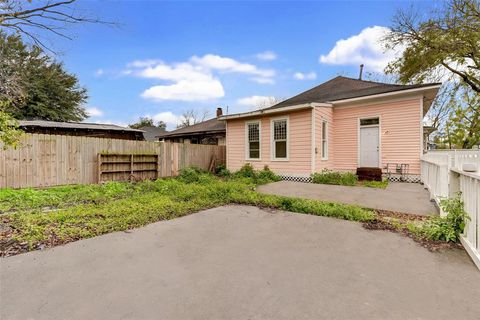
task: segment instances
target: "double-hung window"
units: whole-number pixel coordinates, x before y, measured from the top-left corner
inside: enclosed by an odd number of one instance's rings
[[[272,155],[274,160],[288,160],[288,118],[283,118],[281,119],[276,119],[272,120],[272,148],[273,146]]]
[[[322,160],[327,160],[328,158],[328,124],[326,120],[323,120],[322,123],[321,131],[322,135],[321,139],[322,147],[321,152],[321,156]]]
[[[246,154],[247,159],[260,159],[261,155],[260,150],[260,122],[258,121],[253,121],[251,122],[247,122],[246,126],[247,144],[247,156]]]

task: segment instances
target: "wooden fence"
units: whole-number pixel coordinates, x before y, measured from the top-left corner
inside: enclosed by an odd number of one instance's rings
[[[226,154],[225,146],[180,144],[165,142],[153,142],[73,136],[33,134],[27,134],[22,140],[20,146],[16,149],[10,148],[6,150],[0,150],[0,188],[45,187],[58,185],[79,184],[90,184],[99,182],[99,154],[156,155],[160,167],[156,168],[159,177],[168,177],[177,175],[179,169],[194,165],[208,171],[212,158],[216,158],[217,163],[225,163]]]
[[[431,197],[438,203],[443,199],[454,196],[456,193],[461,192],[461,197],[464,203],[464,208],[470,218],[467,222],[461,241],[466,250],[470,255],[477,266],[480,270],[480,150],[458,150],[456,151],[441,151],[429,152],[422,157],[421,162],[421,171],[422,181],[430,193]],[[474,164],[477,168],[477,172],[466,172],[462,170],[463,164]]]

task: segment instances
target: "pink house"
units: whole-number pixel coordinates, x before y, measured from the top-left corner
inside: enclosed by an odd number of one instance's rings
[[[441,84],[398,85],[359,80],[339,76],[271,107],[251,112],[222,116],[226,122],[227,168],[235,172],[247,162],[260,169],[267,165],[276,173],[286,178],[303,179],[325,168],[339,171],[354,170],[358,167],[377,167],[392,173],[391,177],[401,173],[414,180],[420,173],[420,157],[423,152],[423,119],[436,95]]]

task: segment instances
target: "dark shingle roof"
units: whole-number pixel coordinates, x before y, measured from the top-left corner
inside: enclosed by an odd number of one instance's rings
[[[225,121],[220,120],[217,118],[213,118],[208,120],[186,127],[171,131],[165,134],[160,135],[161,138],[168,137],[199,134],[210,132],[214,133],[217,132],[225,132],[226,128]]]
[[[146,141],[158,141],[158,137],[166,133],[168,133],[165,129],[153,126],[145,126],[138,128],[143,131],[143,135]]]
[[[136,129],[110,124],[84,123],[85,122],[61,122],[42,120],[19,120],[19,127],[32,127],[53,128],[76,129],[96,130],[115,131],[127,131],[142,132],[144,131]]]
[[[441,83],[408,85],[388,84],[384,83],[361,80],[339,76],[299,94],[291,98],[263,110],[267,110],[307,103],[314,102],[324,103],[339,100],[361,97],[378,94],[424,87],[435,85],[439,85]]]

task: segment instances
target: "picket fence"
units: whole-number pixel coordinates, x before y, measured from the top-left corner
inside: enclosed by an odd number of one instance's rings
[[[75,136],[32,134],[26,134],[17,148],[0,149],[0,188],[47,187],[51,186],[77,184],[90,184],[99,182],[99,154],[108,154],[157,155],[158,160],[157,177],[168,177],[177,175],[180,169],[190,166],[195,166],[207,170],[212,162],[212,158],[216,159],[216,164],[225,163],[226,153],[225,146],[184,144],[165,142],[154,142]]]
[[[447,150],[429,152],[422,156],[421,163],[421,179],[425,187],[429,190],[431,197],[439,204],[442,199],[455,196],[459,192],[464,203],[464,207],[470,218],[467,222],[461,241],[466,250],[470,255],[477,266],[480,270],[480,150]],[[463,170],[463,164],[472,164],[476,166],[477,172],[467,172]],[[446,214],[441,210],[441,215]]]

